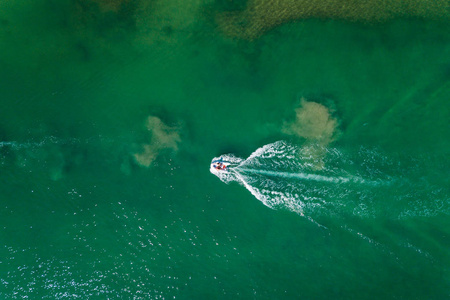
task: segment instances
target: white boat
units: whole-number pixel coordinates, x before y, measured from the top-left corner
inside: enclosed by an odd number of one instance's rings
[[[211,171],[218,172],[228,172],[232,166],[232,163],[228,161],[224,161],[221,157],[221,159],[213,160],[211,163],[211,168],[210,166]]]

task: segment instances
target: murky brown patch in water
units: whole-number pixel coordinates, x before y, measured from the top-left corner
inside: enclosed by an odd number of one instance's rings
[[[310,102],[303,98],[302,98],[299,107],[295,110],[296,116],[294,121],[285,123],[282,130],[283,133],[305,139],[306,142],[300,152],[302,159],[308,163],[312,169],[322,169],[324,165],[323,159],[326,153],[326,147],[336,139],[338,122],[336,118],[332,117],[330,109],[323,105],[315,102]]]
[[[381,22],[398,17],[417,17],[427,19],[450,19],[449,11],[450,3],[448,0],[434,0],[426,1],[422,0],[370,1],[343,0],[339,1],[331,0],[249,0],[245,11],[219,13],[217,16],[217,23],[219,27],[227,36],[253,40],[272,28],[287,22],[303,19],[312,18],[342,19],[351,21],[366,22]]]
[[[157,117],[153,116],[149,116],[146,123],[146,126],[151,135],[149,143],[141,145],[142,151],[133,154],[136,162],[140,165],[144,167],[149,167],[152,163],[158,156],[162,150],[167,150],[178,151],[178,145],[181,141],[181,139],[178,131],[178,127],[171,127],[167,125]]]

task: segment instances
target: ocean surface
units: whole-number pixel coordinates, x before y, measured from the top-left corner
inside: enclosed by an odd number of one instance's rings
[[[347,1],[349,11],[317,6],[316,1],[285,2],[295,7],[278,7],[283,1],[269,1],[270,11],[257,0],[234,2],[230,0],[173,0],[163,1],[113,0],[1,1],[0,7],[0,299],[450,299],[450,9],[447,1],[390,1],[395,7],[355,7],[355,1]],[[221,173],[209,168],[214,157],[234,161],[233,172]]]

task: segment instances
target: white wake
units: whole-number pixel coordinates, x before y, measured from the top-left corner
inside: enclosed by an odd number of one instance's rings
[[[356,214],[371,214],[369,202],[370,190],[385,181],[370,178],[369,174],[360,174],[355,170],[352,175],[342,166],[354,164],[336,149],[326,149],[326,166],[318,169],[310,162],[314,160],[299,147],[283,141],[279,141],[259,148],[246,159],[239,158],[230,154],[214,158],[213,162],[220,159],[231,162],[236,165],[227,171],[216,170],[211,166],[211,173],[218,176],[220,180],[226,183],[237,182],[242,185],[257,199],[267,206],[273,208],[284,208],[305,215],[329,214],[345,206]]]

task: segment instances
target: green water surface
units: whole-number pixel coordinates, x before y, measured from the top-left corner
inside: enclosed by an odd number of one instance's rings
[[[251,41],[226,37],[217,27],[213,17],[225,2],[209,3],[168,1],[167,7],[159,0],[147,4],[126,0],[119,12],[96,5],[103,1],[5,1],[0,8],[0,299],[445,299],[450,298],[450,208],[449,201],[450,111],[450,26],[446,20],[396,19],[377,24],[312,19],[284,24]],[[286,209],[276,210],[266,207],[238,183],[224,184],[209,172],[210,159],[228,152],[244,158],[263,145],[287,138],[301,147],[304,141],[284,135],[283,124],[293,120],[301,97],[327,106],[338,121],[339,134],[331,146],[358,165],[366,165],[394,181],[367,204],[364,197],[350,198],[365,191],[363,185],[339,207],[304,216]],[[154,115],[176,131],[180,139],[177,148],[162,148],[149,167],[140,166],[133,158],[152,137],[145,120]],[[369,215],[349,208],[355,203],[373,208]],[[350,163],[339,167],[350,173],[358,167]],[[409,182],[400,188],[394,182]]]

